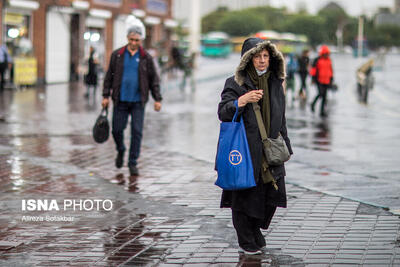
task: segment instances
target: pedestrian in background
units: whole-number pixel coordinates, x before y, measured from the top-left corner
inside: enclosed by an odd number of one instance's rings
[[[131,135],[128,167],[132,176],[140,175],[137,166],[137,161],[139,157],[142,137],[145,107],[148,100],[150,91],[155,101],[154,108],[156,111],[160,111],[162,98],[160,93],[159,78],[152,57],[141,45],[142,40],[145,35],[143,27],[135,25],[128,28],[127,33],[128,44],[114,51],[111,56],[109,67],[104,80],[103,97],[102,106],[106,108],[109,104],[109,98],[111,95],[114,105],[113,109],[112,128],[112,134],[116,145],[117,155],[115,163],[116,167],[120,169],[123,165],[124,155],[126,149],[124,143],[124,131],[127,125],[128,117],[131,116]]]
[[[172,47],[171,50],[172,65],[172,69],[176,69],[177,70],[182,69],[184,68],[183,63],[183,58],[184,56],[180,48],[179,47],[177,42],[174,42]]]
[[[267,245],[261,229],[268,229],[277,206],[286,208],[285,171],[284,165],[264,167],[266,160],[263,154],[263,145],[252,103],[259,102],[268,137],[277,138],[279,134],[283,137],[291,155],[292,151],[287,133],[285,113],[285,98],[283,86],[285,75],[285,65],[283,56],[271,42],[256,38],[249,38],[243,43],[240,63],[236,70],[236,74],[226,80],[218,108],[218,115],[220,120],[225,122],[232,121],[236,108],[234,103],[238,100],[239,114],[243,118],[253,166],[254,176],[257,186],[252,188],[238,191],[222,191],[221,208],[231,208],[233,224],[236,231],[240,248],[239,252],[247,254],[260,254],[262,249]]]
[[[95,97],[97,88],[98,78],[97,67],[99,62],[98,61],[97,57],[95,57],[95,51],[94,47],[90,46],[89,56],[88,63],[88,71],[86,75],[85,76],[85,82],[87,89],[85,96],[87,99],[90,95],[90,88],[93,88],[93,96]]]
[[[4,88],[5,80],[5,73],[12,61],[6,45],[4,44],[3,43],[0,47],[0,90],[1,92]]]
[[[286,57],[286,92],[287,94],[289,90],[291,93],[292,103],[292,105],[295,100],[295,75],[298,68],[298,65],[297,60],[293,53],[289,53]]]
[[[316,111],[315,110],[315,104],[320,97],[322,99],[320,109],[320,117],[326,117],[327,115],[325,109],[327,93],[328,88],[332,85],[333,81],[333,71],[332,62],[330,58],[330,51],[327,45],[322,45],[319,52],[319,56],[314,60],[310,74],[313,79],[313,83],[317,84],[318,93],[311,105],[312,112]]]
[[[304,49],[301,55],[298,59],[298,72],[300,77],[301,83],[300,89],[299,92],[299,96],[301,99],[305,99],[307,95],[307,86],[306,82],[309,71],[310,60],[309,57],[309,51],[308,49]]]

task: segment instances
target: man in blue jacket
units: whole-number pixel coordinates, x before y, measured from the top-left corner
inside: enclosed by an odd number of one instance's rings
[[[107,108],[109,104],[109,97],[112,96],[113,104],[112,133],[118,154],[115,162],[116,168],[121,168],[123,164],[125,149],[123,133],[127,125],[129,114],[131,117],[131,135],[128,168],[129,166],[131,176],[138,176],[137,160],[139,156],[141,143],[144,118],[145,105],[148,100],[150,91],[155,102],[154,107],[155,111],[160,111],[162,97],[160,93],[159,78],[151,55],[141,46],[142,36],[144,36],[143,29],[138,26],[133,26],[128,29],[127,34],[128,44],[114,51],[111,56],[109,67],[104,79],[103,97],[102,106]]]

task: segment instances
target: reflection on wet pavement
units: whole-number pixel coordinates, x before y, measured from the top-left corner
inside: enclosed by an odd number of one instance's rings
[[[231,225],[230,210],[220,209],[218,204],[220,191],[213,184],[215,174],[211,164],[180,154],[160,151],[145,147],[139,163],[141,175],[137,177],[129,177],[127,168],[115,169],[113,145],[110,141],[103,146],[96,146],[91,150],[86,150],[86,146],[90,144],[90,139],[80,139],[81,148],[60,145],[58,154],[62,152],[71,156],[67,158],[49,157],[47,163],[36,161],[34,156],[26,158],[27,150],[23,152],[26,159],[21,164],[21,169],[34,170],[32,176],[46,178],[35,182],[44,185],[19,190],[18,194],[22,193],[37,198],[47,189],[46,198],[55,198],[59,200],[85,197],[91,199],[107,197],[113,199],[114,207],[111,212],[71,212],[63,215],[75,217],[75,222],[21,222],[21,215],[36,216],[37,212],[22,213],[18,201],[24,197],[18,196],[2,195],[2,201],[8,202],[9,210],[2,209],[1,220],[2,235],[1,240],[24,242],[20,246],[0,253],[0,260],[23,260],[29,264],[47,265],[110,266],[155,266],[164,264],[198,264],[207,265],[213,263],[229,266],[236,266],[239,262],[243,266],[276,266],[296,264],[303,266],[308,254],[314,250],[310,242],[325,242],[325,236],[335,233],[342,239],[347,238],[340,225],[345,224],[356,232],[365,215],[356,213],[359,203],[302,189],[288,185],[289,205],[287,209],[279,209],[268,231],[263,231],[267,239],[268,254],[257,258],[244,258],[237,253],[234,230]],[[74,175],[55,175],[55,169],[52,165],[62,166],[74,166],[76,162],[81,166],[74,170]],[[374,217],[370,224],[362,226],[371,229],[383,221],[395,223],[396,218],[382,214]],[[95,162],[83,160],[93,153],[100,155]],[[386,225],[385,232],[397,231],[397,224]],[[331,250],[329,256],[327,262],[333,261],[335,253]],[[1,178],[6,182],[11,168]],[[45,212],[40,215],[58,215],[53,212]],[[8,153],[0,155],[5,159],[12,154]],[[119,180],[121,185],[113,184],[113,179]],[[28,174],[24,174],[25,180],[30,180]],[[30,188],[39,188],[38,190],[29,192]],[[65,167],[57,169],[61,174]],[[33,144],[30,149],[38,148]],[[334,243],[339,247],[341,243]]]
[[[312,121],[305,119],[291,118],[287,120],[288,127],[291,131],[291,136],[294,136],[292,143],[296,146],[308,149],[323,151],[331,151],[331,145],[330,120],[322,120]]]
[[[330,151],[330,145],[331,145],[329,128],[329,124],[327,121],[324,121],[317,123],[314,127],[318,129],[319,131],[314,134],[315,139],[313,142],[317,147],[313,149],[315,149],[325,151]]]

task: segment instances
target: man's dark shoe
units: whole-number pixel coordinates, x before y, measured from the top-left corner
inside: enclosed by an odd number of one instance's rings
[[[115,162],[115,166],[118,168],[121,168],[123,165],[124,151],[119,151]]]
[[[132,176],[138,176],[139,174],[138,168],[134,165],[129,165],[129,169],[131,177]]]

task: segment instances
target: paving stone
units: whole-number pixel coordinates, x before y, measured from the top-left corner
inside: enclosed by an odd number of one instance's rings
[[[208,266],[217,267],[237,267],[237,263],[222,263],[224,264],[218,263],[214,263],[216,264],[211,264]]]
[[[382,259],[391,259],[393,256],[393,254],[386,253],[385,255],[385,253],[379,254],[370,254],[368,251],[364,257],[367,261],[367,259],[369,260],[380,259],[384,258]]]
[[[199,248],[201,249],[197,250],[197,253],[219,253],[223,251],[225,249],[221,248]]]
[[[172,253],[166,256],[167,259],[176,259],[187,258],[192,256],[192,252],[176,252]]]
[[[337,258],[333,260],[333,264],[354,264],[358,265],[362,264],[362,259],[347,259]]]
[[[363,258],[364,256],[364,254],[363,253],[357,254],[350,254],[338,253],[340,254],[336,254],[336,259],[355,259],[359,260]]]
[[[389,266],[391,261],[390,257],[389,259],[380,258],[382,259],[365,259],[363,263],[363,265],[367,265],[382,266]]]
[[[196,263],[210,263],[214,262],[215,257],[214,259],[214,257],[209,258],[204,257],[200,258],[192,258],[188,259],[187,263],[189,264]]]
[[[323,259],[325,260],[334,258],[335,255],[331,253],[329,254],[325,253],[319,254],[321,253],[314,253],[314,250],[313,253],[307,254],[308,255],[304,258],[307,259],[307,263],[309,259]]]
[[[198,252],[191,254],[191,258],[204,258],[202,257],[209,258],[215,258],[222,254],[218,252],[214,253],[206,253],[208,252],[200,253],[196,253]],[[235,255],[236,257],[238,253],[236,251]]]
[[[304,262],[307,266],[310,265],[315,264],[319,264],[323,265],[322,264],[326,266],[327,265],[330,263],[330,259],[323,259],[319,258],[313,259],[315,258],[310,259],[308,258],[304,260]]]
[[[238,257],[218,257],[212,262],[217,263],[238,263],[239,261]],[[226,266],[224,265],[226,264],[222,265],[222,266]]]
[[[357,266],[357,265],[345,263],[335,263],[328,266],[339,267],[352,267]]]
[[[204,245],[203,244],[203,248],[225,248],[231,246],[227,243],[208,243]]]

